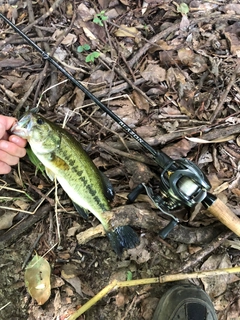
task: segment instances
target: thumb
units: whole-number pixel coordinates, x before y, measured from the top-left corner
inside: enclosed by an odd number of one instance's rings
[[[6,132],[6,129],[4,125],[0,122],[0,138],[1,140],[4,136]]]
[[[0,139],[7,139],[8,135],[6,132],[7,129],[8,131],[17,120],[15,118],[6,116],[0,115]]]

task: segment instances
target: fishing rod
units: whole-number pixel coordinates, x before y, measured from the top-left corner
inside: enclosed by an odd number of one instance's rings
[[[211,213],[236,234],[240,237],[240,219],[219,199],[207,191],[212,187],[207,178],[198,167],[192,162],[186,159],[182,159],[174,160],[163,152],[154,149],[142,138],[135,132],[120,118],[106,106],[81,83],[77,80],[52,58],[49,54],[45,52],[13,23],[0,12],[0,17],[9,25],[37,51],[41,54],[43,59],[47,60],[69,79],[72,83],[85,93],[89,98],[105,112],[126,132],[139,143],[147,151],[151,154],[153,158],[162,170],[160,177],[159,185],[160,189],[159,194],[154,194],[152,189],[143,183],[139,185],[129,194],[128,198],[129,202],[133,202],[140,193],[146,192],[149,197],[160,210],[171,218],[170,222],[159,234],[164,239],[168,234],[176,226],[179,221],[171,212],[180,206],[193,207],[198,203],[202,203],[208,210]]]

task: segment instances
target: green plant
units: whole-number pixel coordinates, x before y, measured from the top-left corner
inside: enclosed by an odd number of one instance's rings
[[[77,52],[82,53],[82,52],[90,50],[90,45],[88,44],[84,44],[77,47]]]
[[[127,281],[131,281],[132,279],[132,272],[131,271],[127,271]]]
[[[85,60],[87,63],[90,62],[94,62],[96,58],[98,58],[100,55],[100,53],[95,51],[89,54],[88,55]]]
[[[179,6],[178,4],[174,2],[176,4],[177,8],[177,12],[181,13],[183,15],[187,15],[188,11],[189,13],[189,8],[187,4],[185,3],[181,3]]]
[[[105,15],[105,11],[104,10],[94,16],[93,22],[101,26],[105,25],[103,23],[103,21],[105,21],[109,18]]]

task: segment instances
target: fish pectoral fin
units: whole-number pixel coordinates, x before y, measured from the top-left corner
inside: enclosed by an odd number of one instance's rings
[[[89,215],[88,214],[88,210],[83,208],[74,202],[73,203],[73,204],[76,210],[81,216],[83,218],[86,220],[88,220]]]
[[[54,166],[55,166],[59,169],[64,170],[68,170],[69,168],[69,166],[64,160],[57,156],[55,155],[57,154],[53,153],[51,154],[51,158],[49,159]]]
[[[52,172],[49,168],[45,167],[45,170],[47,175],[52,182],[55,178],[55,176],[54,172]]]

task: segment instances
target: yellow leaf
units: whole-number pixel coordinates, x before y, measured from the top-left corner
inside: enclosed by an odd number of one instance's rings
[[[31,297],[36,300],[39,305],[41,305],[45,303],[49,298],[51,293],[51,289],[50,280],[51,269],[49,264],[48,261],[41,257],[36,254],[27,266],[25,272],[25,284]]]
[[[115,35],[118,37],[134,37],[135,39],[136,34],[137,36],[138,30],[134,27],[128,27],[124,25],[121,25],[119,29],[115,32]]]

